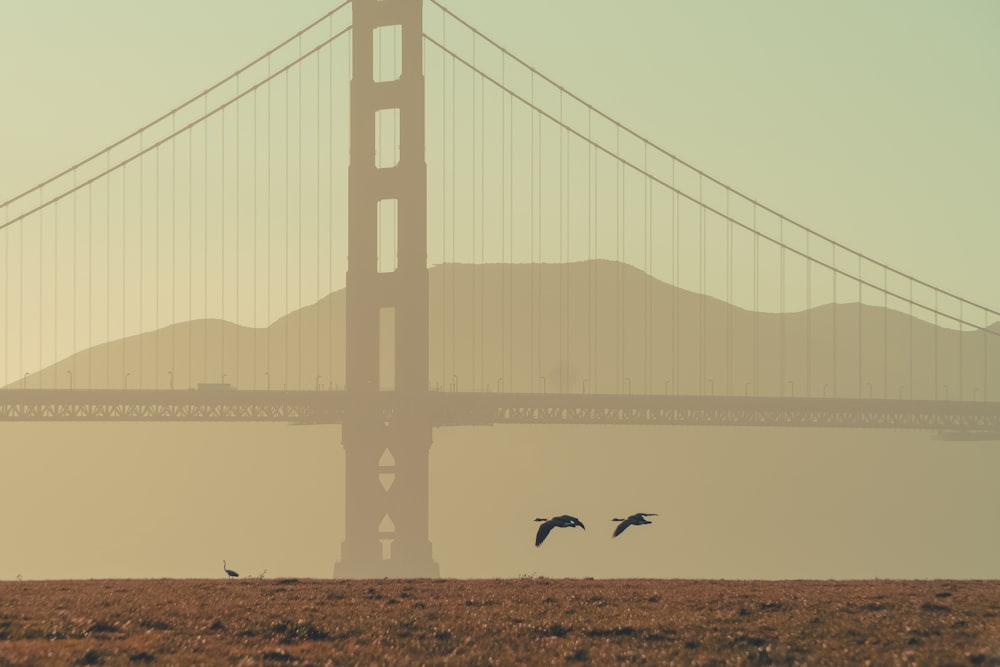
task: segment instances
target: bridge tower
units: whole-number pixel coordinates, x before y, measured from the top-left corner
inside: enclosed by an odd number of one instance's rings
[[[348,268],[346,279],[346,389],[355,407],[342,423],[346,465],[346,531],[336,577],[439,577],[438,565],[433,561],[428,533],[429,504],[428,477],[432,429],[428,407],[428,282],[426,235],[425,95],[422,56],[422,0],[353,0],[353,39],[351,95],[351,145],[349,175]],[[401,37],[401,69],[397,79],[377,81],[374,72],[375,30],[395,25]],[[398,248],[394,269],[381,272],[378,260],[379,232],[395,226]],[[393,146],[390,156],[376,156],[377,129],[384,125],[383,117],[394,127],[398,118],[399,139],[398,160]],[[395,412],[386,415],[379,406],[390,391]],[[392,354],[387,353],[385,341],[392,341]]]

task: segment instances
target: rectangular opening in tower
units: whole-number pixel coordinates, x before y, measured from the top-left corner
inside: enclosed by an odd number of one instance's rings
[[[402,55],[402,26],[397,24],[377,27],[373,32],[373,78],[374,82],[394,81],[399,79],[401,75]]]
[[[379,169],[391,168],[397,166],[399,161],[400,109],[395,108],[377,110],[375,120],[375,166]]]
[[[382,307],[379,311],[379,391],[395,391],[396,349],[396,318],[395,307]]]
[[[382,199],[377,203],[377,248],[378,256],[377,260],[378,272],[387,273],[395,271],[398,265],[398,199]]]

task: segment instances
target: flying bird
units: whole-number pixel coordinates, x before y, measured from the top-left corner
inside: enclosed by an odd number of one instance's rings
[[[585,526],[578,518],[568,515],[560,515],[550,519],[542,518],[536,518],[535,521],[539,522],[543,522],[537,531],[535,543],[536,547],[540,546],[554,527],[572,527],[579,526],[585,530]]]
[[[239,577],[239,575],[236,571],[229,569],[228,568],[225,560],[223,560],[224,568],[224,570],[229,577]]]
[[[631,525],[640,525],[651,524],[652,522],[647,520],[646,517],[651,516],[658,516],[654,513],[635,513],[623,519],[617,518],[612,519],[612,521],[620,522],[618,526],[614,529],[613,537],[616,537],[622,533],[625,529]]]

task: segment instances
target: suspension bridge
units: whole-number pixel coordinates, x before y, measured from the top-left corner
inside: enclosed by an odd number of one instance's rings
[[[346,458],[346,534],[338,576],[437,576],[428,535],[428,455],[434,427],[499,423],[713,425],[930,429],[962,437],[995,437],[1000,430],[1000,318],[997,311],[925,282],[816,232],[691,165],[558,84],[433,0],[347,1],[221,82],[97,153],[0,206],[3,349],[0,353],[0,420],[247,421],[341,424]]]

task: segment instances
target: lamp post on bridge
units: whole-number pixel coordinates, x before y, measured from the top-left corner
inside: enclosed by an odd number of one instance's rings
[[[130,374],[129,372],[125,372],[123,378],[123,389],[127,390],[127,381]]]
[[[25,372],[23,377],[22,384],[22,388],[26,388],[26,381],[27,379],[30,374],[30,372]]]
[[[266,380],[266,390],[270,391],[270,375],[269,371],[265,371],[264,373]]]
[[[174,388],[174,373],[172,370],[167,372],[169,377],[169,389],[173,390]]]
[[[72,370],[66,370],[67,375],[68,373],[69,379],[69,388],[72,389],[74,388],[73,378],[73,374]]]

